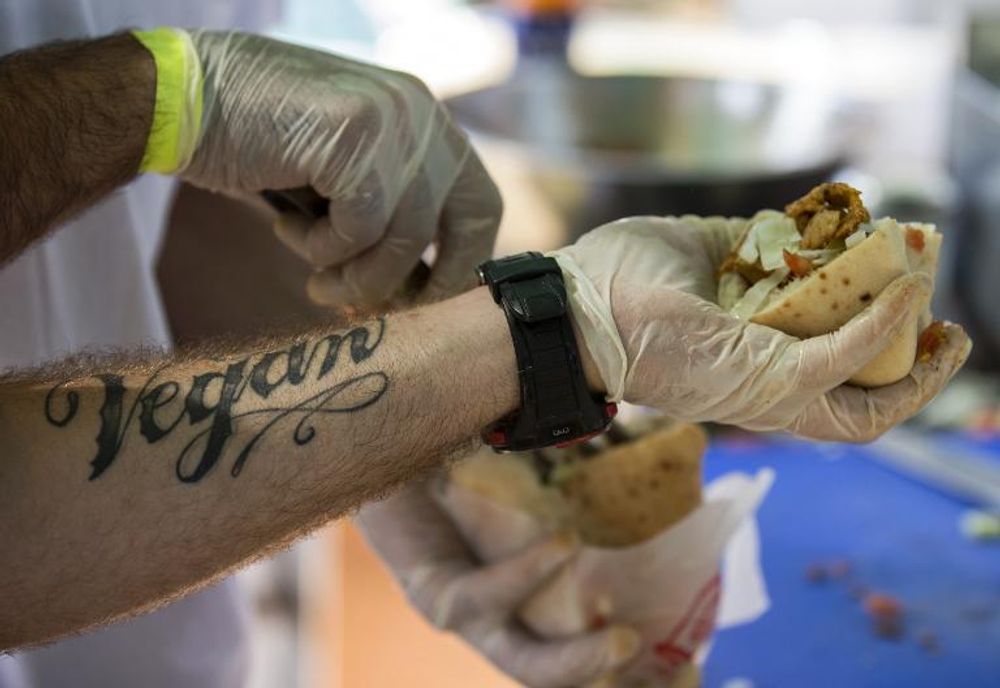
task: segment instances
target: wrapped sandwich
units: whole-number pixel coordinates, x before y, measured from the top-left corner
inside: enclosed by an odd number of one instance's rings
[[[835,331],[867,306],[890,283],[907,272],[921,271],[934,278],[942,238],[932,224],[900,223],[892,218],[872,220],[857,190],[844,183],[832,183],[820,185],[782,211],[763,210],[750,219],[719,272],[719,305],[737,316],[803,339]],[[920,327],[930,324],[927,317],[923,323],[916,319],[887,344],[882,353],[851,378],[852,383],[869,388],[889,384],[905,377],[914,364]]]
[[[616,427],[595,446],[512,455],[483,452],[455,466],[437,494],[439,500],[480,558],[489,562],[505,558],[553,532],[575,531],[584,545],[579,555],[519,608],[520,620],[541,637],[561,638],[597,629],[612,623],[624,623],[639,630],[643,643],[639,656],[619,676],[607,677],[606,686],[666,686],[680,688],[699,684],[697,661],[716,625],[720,596],[719,562],[733,533],[751,516],[770,484],[770,474],[756,477],[733,476],[710,497],[702,492],[702,463],[707,438],[700,427],[647,418],[640,423]]]
[[[593,454],[588,450],[572,450],[506,455],[484,452],[456,466],[450,475],[453,482],[498,504],[504,504],[532,516],[548,530],[573,530],[584,544],[602,547],[625,547],[640,543],[679,521],[701,504],[702,477],[701,464],[707,441],[705,434],[699,426],[658,420],[645,426],[651,431],[642,434],[637,428],[616,428],[621,441]]]

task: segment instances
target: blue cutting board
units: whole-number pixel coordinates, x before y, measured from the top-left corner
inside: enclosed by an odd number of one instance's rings
[[[711,447],[706,458],[707,479],[735,470],[751,472],[766,465],[776,469],[777,479],[759,514],[763,566],[773,607],[759,621],[718,633],[705,673],[704,688],[719,688],[732,678],[748,679],[755,688],[820,687],[854,688],[897,687],[1000,688],[1000,543],[970,542],[958,533],[958,519],[968,506],[907,479],[866,458],[864,448],[791,442],[753,444],[719,441]],[[850,560],[853,581],[895,595],[906,607],[904,636],[895,642],[877,637],[847,581],[809,582],[804,574],[809,564],[836,559]],[[940,652],[929,655],[916,641],[917,632],[927,629],[939,638]],[[1000,442],[979,442],[976,446],[1000,453]]]

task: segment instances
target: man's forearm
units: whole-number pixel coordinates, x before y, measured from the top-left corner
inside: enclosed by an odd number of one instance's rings
[[[134,176],[139,168],[153,118],[156,84],[155,64],[149,52],[130,35],[119,35],[97,40],[62,43],[14,54],[0,60],[0,250],[0,265],[12,258],[61,221],[77,213]]]
[[[4,449],[0,467],[0,547],[5,560],[0,596],[0,649],[37,642],[149,606],[207,582],[390,489],[394,485],[438,464],[443,456],[467,446],[487,423],[516,407],[518,385],[513,350],[503,315],[483,288],[444,303],[366,323],[345,331],[315,334],[248,353],[87,370],[86,362],[66,380],[11,379],[0,390],[0,432]]]

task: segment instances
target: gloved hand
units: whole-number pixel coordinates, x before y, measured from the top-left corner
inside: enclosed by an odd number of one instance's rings
[[[559,536],[532,546],[509,559],[487,566],[480,565],[469,551],[457,529],[429,495],[427,483],[415,481],[385,501],[365,505],[357,519],[371,546],[379,553],[416,608],[435,626],[454,631],[505,673],[532,688],[556,688],[587,685],[629,661],[638,648],[639,637],[632,629],[612,627],[578,637],[549,642],[536,638],[513,619],[515,609],[575,554],[576,544],[568,536]]]
[[[135,34],[155,54],[158,71],[157,118],[151,140],[170,131],[168,163],[143,164],[143,170],[175,173],[192,184],[213,190],[241,193],[310,187],[329,200],[329,216],[315,222],[289,214],[279,220],[278,235],[319,270],[309,281],[309,295],[322,303],[370,307],[384,302],[397,292],[428,246],[437,245],[437,261],[421,299],[437,299],[473,285],[475,265],[490,257],[502,209],[498,191],[466,139],[425,85],[415,77],[254,35],[240,33],[165,29]]]
[[[571,246],[553,253],[566,277],[572,313],[580,338],[611,398],[651,406],[675,418],[688,421],[716,421],[755,430],[783,430],[807,438],[844,441],[870,441],[918,411],[936,395],[966,360],[972,344],[959,325],[946,325],[946,342],[928,363],[917,363],[906,379],[878,389],[863,389],[842,384],[878,354],[886,341],[908,322],[930,290],[930,280],[922,274],[905,275],[891,284],[866,309],[833,334],[801,340],[731,316],[716,305],[716,271],[743,227],[744,220],[640,217],[617,221],[593,230]]]

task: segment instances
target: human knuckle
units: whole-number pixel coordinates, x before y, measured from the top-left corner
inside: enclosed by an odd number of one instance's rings
[[[431,91],[429,87],[423,80],[411,73],[398,70],[395,74],[400,84],[411,92],[418,95],[432,98]]]
[[[419,77],[412,73],[398,70],[386,70],[385,77],[385,83],[390,86],[391,90],[395,90],[410,96],[416,96],[422,98],[434,100],[430,87]]]
[[[427,85],[417,77],[407,72],[394,71],[389,73],[383,85],[385,94],[391,99],[394,109],[400,113],[405,113],[409,119],[422,120],[437,107],[437,102]]]
[[[376,100],[369,98],[360,103],[358,111],[359,123],[363,131],[370,133],[379,132],[383,126],[383,113]]]
[[[332,266],[337,262],[337,257],[335,249],[331,244],[329,234],[324,232],[313,232],[308,236],[305,253],[307,262],[314,268],[320,269]]]
[[[345,130],[356,136],[364,133],[377,131],[381,127],[382,121],[382,113],[376,98],[367,93],[346,93],[342,97],[341,107],[335,112],[331,112],[331,126],[340,126],[342,122],[342,112],[348,113],[347,120],[344,126]]]

